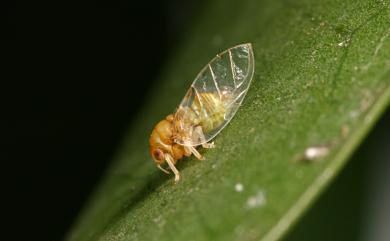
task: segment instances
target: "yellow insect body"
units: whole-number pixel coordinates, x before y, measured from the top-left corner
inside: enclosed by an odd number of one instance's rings
[[[253,53],[252,47],[250,43],[239,45],[231,48],[219,54],[206,65],[201,71],[196,78],[180,104],[175,114],[166,116],[166,119],[159,122],[154,129],[150,138],[150,153],[159,168],[165,172],[170,173],[160,166],[166,162],[175,175],[175,181],[179,181],[179,173],[175,166],[176,162],[184,156],[189,156],[193,154],[199,159],[204,159],[195,148],[201,145],[205,148],[214,148],[214,143],[207,143],[212,140],[231,120],[241,104],[247,92],[253,77],[254,68]]]
[[[201,99],[205,100],[204,104],[197,99],[193,103],[191,107],[195,112],[199,113],[199,123],[202,127],[202,129],[206,134],[221,125],[224,121],[224,115],[226,111],[227,106],[225,106],[225,102],[223,100],[219,99],[217,93],[203,93],[199,94]]]
[[[223,100],[219,99],[217,93],[202,93],[197,95],[189,107],[180,107],[175,114],[175,118],[179,126],[176,131],[183,132],[181,137],[180,135],[175,141],[179,143],[184,142],[181,144],[194,145],[191,143],[196,142],[194,138],[195,137],[192,131],[193,127],[200,126],[202,127],[202,133],[208,133],[217,128],[224,123],[224,117],[227,108],[226,104]],[[198,140],[202,142],[206,140]]]

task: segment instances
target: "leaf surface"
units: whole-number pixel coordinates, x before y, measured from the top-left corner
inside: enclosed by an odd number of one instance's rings
[[[98,240],[279,240],[337,174],[388,104],[390,95],[390,14],[388,1],[371,1],[337,0],[317,1],[301,0],[297,1],[251,0],[232,1],[215,0],[207,2],[203,12],[166,65],[142,110],[135,120],[104,178],[66,239],[70,241]],[[242,105],[231,122],[215,139],[216,149],[199,151],[206,156],[206,161],[198,161],[191,157],[183,159],[178,166],[183,178],[176,186],[172,176],[167,176],[156,168],[148,153],[148,138],[155,124],[160,120],[175,110],[192,81],[200,70],[215,54],[235,45],[247,42],[253,43],[255,59],[255,72],[252,84]]]

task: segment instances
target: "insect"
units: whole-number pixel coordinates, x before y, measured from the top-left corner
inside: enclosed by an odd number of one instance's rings
[[[186,156],[194,155],[199,161],[205,158],[197,151],[196,147],[201,146],[204,148],[214,148],[214,142],[210,142],[230,121],[233,117],[241,104],[249,88],[254,72],[254,58],[252,46],[249,42],[228,49],[219,54],[210,61],[200,72],[197,76],[174,114],[169,115],[155,126],[150,137],[150,153],[154,161],[159,169],[168,174],[171,173],[161,166],[166,163],[175,175],[175,182],[179,181],[180,177],[179,172],[175,166],[178,160]]]

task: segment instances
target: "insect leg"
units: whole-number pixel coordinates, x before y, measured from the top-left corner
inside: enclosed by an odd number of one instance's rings
[[[192,146],[185,146],[185,148],[187,148],[193,155],[194,153],[194,156],[200,160],[205,160],[205,158]]]
[[[192,152],[187,146],[184,146],[184,155],[187,156],[191,156]]]
[[[203,144],[202,145],[203,148],[214,148],[215,146],[214,142],[208,143],[207,143],[201,126],[197,126],[195,129],[196,134]]]
[[[168,154],[165,154],[165,159],[167,163],[171,169],[174,174],[175,174],[175,182],[178,182],[180,178],[179,171],[178,171],[173,163],[174,163],[174,160],[172,156]]]
[[[209,148],[207,149],[215,148],[215,146],[214,142],[209,142],[211,143],[203,143],[202,146],[204,148]]]

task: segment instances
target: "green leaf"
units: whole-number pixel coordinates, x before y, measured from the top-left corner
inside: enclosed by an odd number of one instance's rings
[[[214,0],[207,3],[195,26],[188,30],[188,34],[169,61],[128,133],[104,179],[88,202],[67,240],[279,240],[337,174],[389,103],[390,95],[390,14],[388,1],[366,1],[344,0],[310,1],[241,0],[237,1]],[[172,176],[167,176],[156,168],[148,153],[148,138],[155,124],[175,109],[199,70],[216,54],[230,47],[245,42],[253,43],[255,58],[255,75],[246,98],[233,120],[215,139],[216,149],[200,151],[206,156],[206,161],[197,161],[193,157],[183,159],[178,166],[183,178],[175,185]],[[304,156],[308,150],[314,151],[314,156]]]

